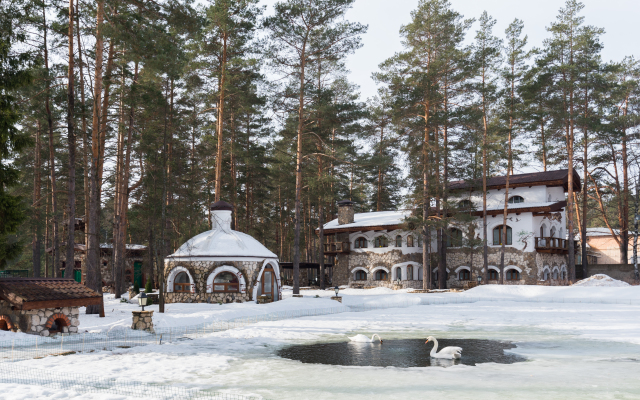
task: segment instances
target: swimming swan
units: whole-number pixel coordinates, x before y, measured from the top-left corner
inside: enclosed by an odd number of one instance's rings
[[[437,352],[438,346],[438,341],[434,337],[430,336],[426,340],[425,344],[430,341],[434,341],[434,346],[429,355],[434,358],[451,359],[461,359],[461,354],[462,348],[460,347],[451,346],[443,348],[440,352]]]
[[[370,342],[368,343],[374,342],[374,337],[378,337],[378,339],[382,344],[382,339],[376,334],[372,335],[371,339],[364,335],[360,334],[357,335],[353,337],[349,337],[350,340],[356,342]]]

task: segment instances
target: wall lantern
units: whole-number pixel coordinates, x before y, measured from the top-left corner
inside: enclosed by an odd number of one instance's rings
[[[144,307],[148,305],[148,301],[149,299],[146,294],[147,293],[143,292],[139,294],[138,298],[138,302],[141,307],[142,307],[142,311],[144,311]]]

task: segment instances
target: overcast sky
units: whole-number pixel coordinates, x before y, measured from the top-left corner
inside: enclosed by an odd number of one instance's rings
[[[368,32],[363,38],[363,47],[354,54],[348,57],[347,66],[351,72],[350,80],[360,86],[362,100],[376,94],[376,86],[370,75],[377,70],[380,63],[402,49],[399,34],[399,27],[410,22],[410,12],[417,7],[418,0],[356,0],[354,7],[347,13],[347,19],[368,25]],[[467,18],[478,18],[484,10],[497,20],[494,34],[503,38],[505,28],[516,18],[523,20],[525,25],[524,32],[529,38],[530,47],[541,46],[544,39],[548,37],[546,29],[558,14],[558,10],[564,5],[565,0],[450,0],[454,9]],[[633,55],[640,59],[638,40],[639,32],[637,21],[640,11],[640,0],[583,0],[585,7],[582,14],[585,18],[585,23],[603,28],[606,32],[602,39],[604,44],[603,59],[607,61],[612,60],[620,60],[627,55]],[[277,0],[263,0],[262,4],[268,5],[267,14],[273,12],[272,6]],[[474,35],[472,31],[468,35],[468,40],[472,39]]]

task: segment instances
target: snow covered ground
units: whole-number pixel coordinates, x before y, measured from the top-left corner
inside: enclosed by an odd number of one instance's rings
[[[638,399],[640,393],[640,286],[617,287],[583,286],[561,287],[487,285],[462,293],[415,294],[385,289],[342,289],[343,304],[398,305],[404,306],[364,312],[353,312],[260,323],[183,342],[69,356],[20,361],[16,365],[47,371],[72,371],[88,375],[249,395],[259,395],[269,399],[403,399],[434,398],[479,399],[507,398],[512,399]],[[490,363],[473,366],[402,368],[355,367],[306,364],[277,357],[276,351],[286,345],[324,341],[343,341],[357,333],[367,334],[378,333],[385,339],[424,338],[429,335],[441,338],[510,340],[518,345],[512,351],[528,358],[527,362],[508,365]],[[292,298],[285,292],[285,300],[268,305],[244,304],[170,304],[165,314],[154,313],[155,326],[177,326],[292,309],[334,307],[336,302],[328,299],[334,291],[302,291],[304,298]],[[109,299],[104,307],[108,318],[81,315],[81,330],[102,330],[131,323],[131,312],[136,306]],[[69,398],[80,399],[129,398],[125,396],[89,395],[75,392],[53,393],[49,390],[9,383],[0,390],[0,399]],[[435,299],[475,301],[471,303],[420,305]],[[614,301],[627,304],[605,304]]]

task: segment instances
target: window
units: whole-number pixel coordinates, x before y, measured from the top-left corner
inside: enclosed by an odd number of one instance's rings
[[[559,271],[555,270],[553,272],[553,279],[556,280],[558,279],[558,272]]]
[[[186,272],[182,272],[178,273],[174,280],[174,292],[191,292],[191,286],[189,278]]]
[[[513,204],[524,203],[524,198],[520,196],[512,196],[508,201],[509,204]]]
[[[520,280],[520,272],[514,269],[510,269],[506,271],[506,280],[511,281]]]
[[[374,277],[375,275],[375,280],[381,281],[388,280],[388,276],[387,272],[381,269],[380,269],[376,271]]]
[[[549,278],[549,272],[550,271],[546,270],[545,269],[543,277],[543,281],[547,281]]]
[[[366,272],[362,270],[359,270],[355,272],[355,280],[360,281],[362,281],[367,280],[367,276]]]
[[[414,247],[414,239],[412,235],[408,235],[410,236],[407,236],[407,247]]]
[[[413,267],[412,265],[408,265],[407,268],[407,275],[406,279],[409,280],[413,280]]]
[[[553,238],[555,237],[556,231],[555,227],[552,227],[550,231],[550,237]]]
[[[402,272],[400,267],[396,268],[396,280],[402,280]]]
[[[562,273],[562,280],[566,280],[566,271],[563,270]]]
[[[423,245],[422,234],[419,234],[418,237],[418,247],[422,248]]]
[[[367,242],[366,238],[362,237],[358,237],[355,241],[354,246],[356,248],[367,248]]]
[[[402,237],[399,235],[397,235],[396,238],[395,243],[396,241],[395,246],[398,247],[402,247]]]
[[[387,237],[383,236],[378,236],[377,238],[376,236],[374,243],[374,247],[379,248],[380,248],[388,247],[388,241]]]
[[[458,275],[458,279],[462,281],[463,280],[470,280],[470,271],[465,269],[463,269],[459,271]]]
[[[489,271],[489,280],[499,280],[499,276],[498,271],[491,269]]]
[[[462,232],[460,229],[455,228],[451,228],[447,236],[446,245],[448,247],[461,247],[463,239]]]
[[[239,289],[239,282],[237,277],[233,272],[224,271],[215,276],[213,283],[213,292],[237,292]]]
[[[459,208],[463,210],[467,210],[472,208],[472,202],[469,200],[461,200],[458,204]]]
[[[501,245],[503,226],[504,225],[502,225],[493,229],[493,245]],[[506,245],[512,245],[512,228],[508,226],[506,226]]]

